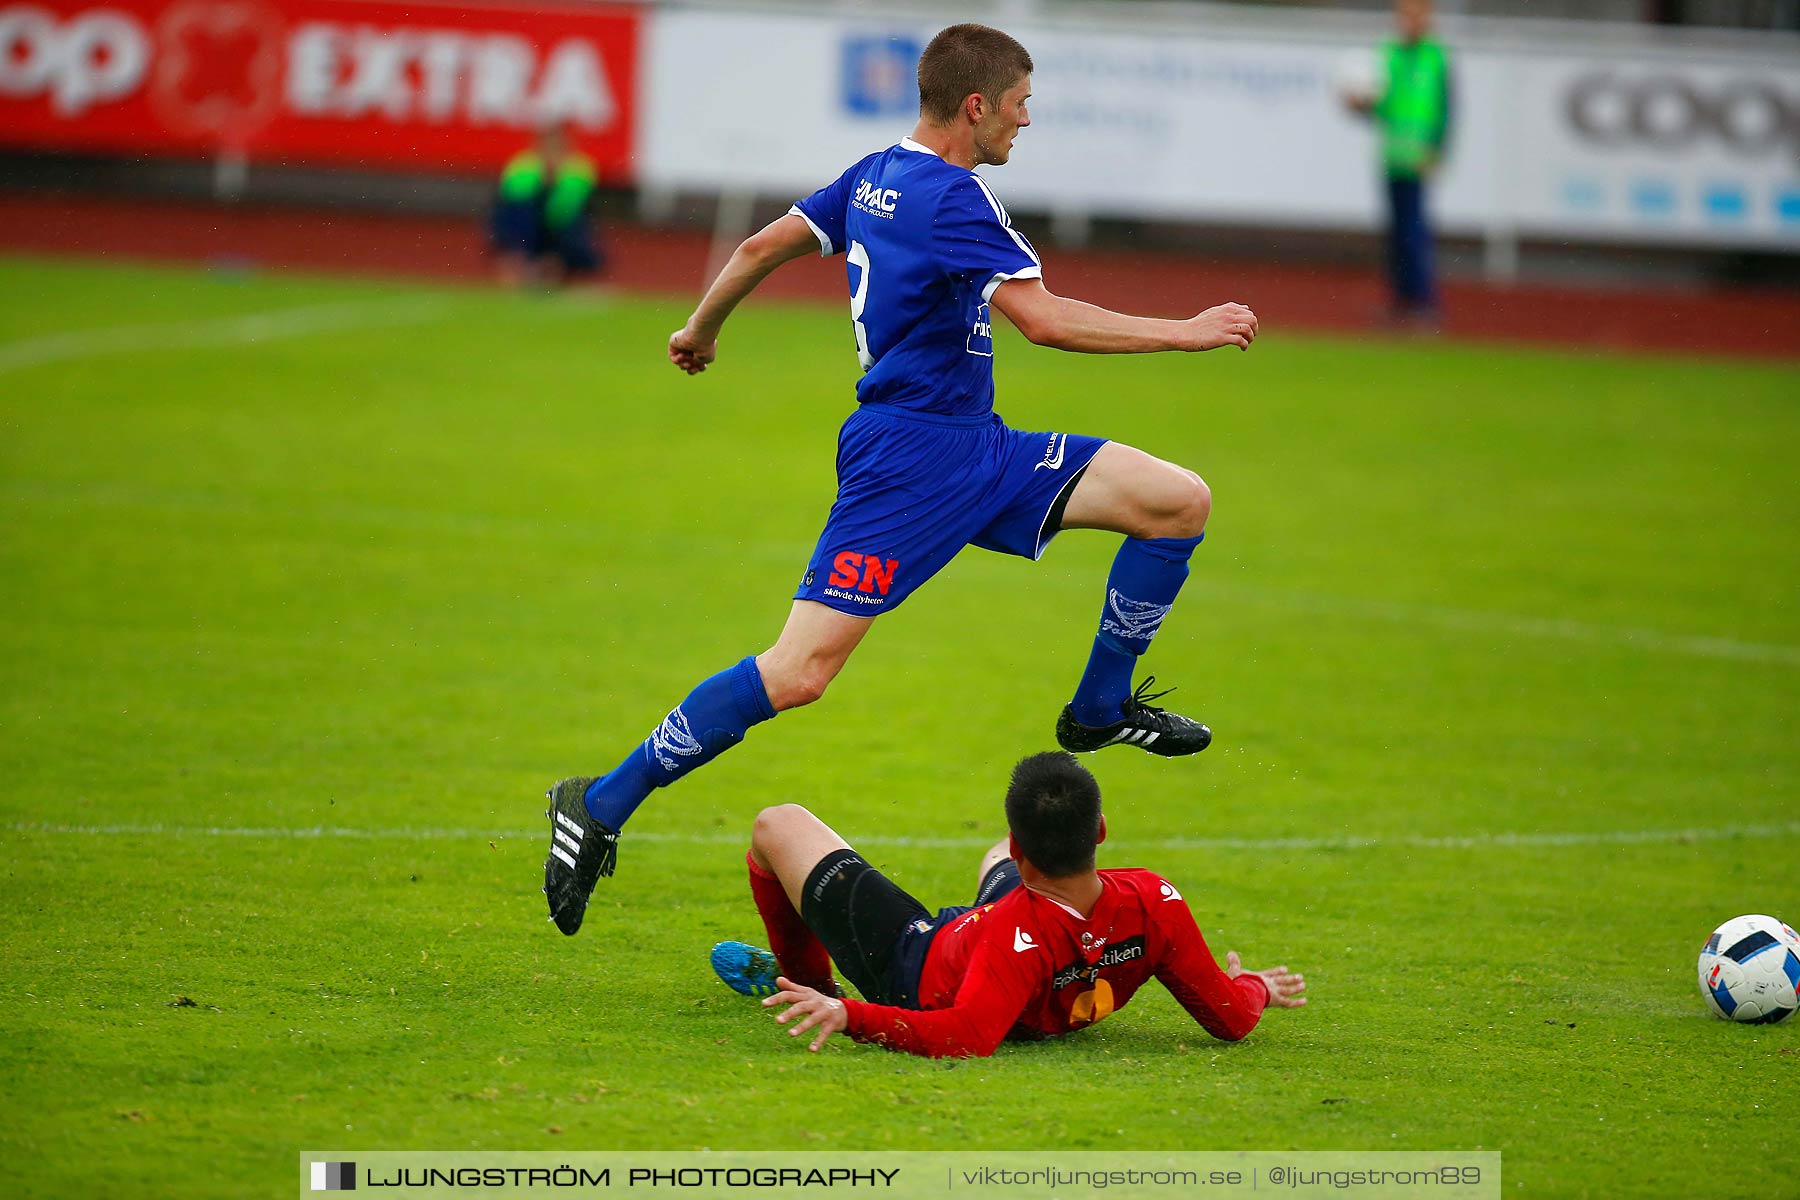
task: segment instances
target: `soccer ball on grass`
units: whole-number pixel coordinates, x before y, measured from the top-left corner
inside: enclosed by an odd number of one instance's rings
[[[1744,915],[1725,922],[1711,935],[1700,954],[1698,963],[1699,985],[1713,1015],[1743,1023],[1772,1024],[1787,1020],[1800,1006],[1800,934],[1779,920],[1765,915]]]

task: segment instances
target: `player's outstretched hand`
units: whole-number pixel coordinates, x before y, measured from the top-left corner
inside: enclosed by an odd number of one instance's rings
[[[670,362],[690,375],[695,375],[705,370],[707,366],[715,360],[717,352],[716,339],[702,340],[685,326],[670,336],[668,354]]]
[[[1258,320],[1251,308],[1236,302],[1230,302],[1206,310],[1186,322],[1193,340],[1191,349],[1203,351],[1230,345],[1247,350],[1258,332]]]
[[[1229,951],[1227,957],[1226,974],[1233,978],[1246,973],[1255,974],[1263,979],[1269,990],[1269,1004],[1282,1007],[1300,1007],[1306,1004],[1304,976],[1297,973],[1291,973],[1285,965],[1260,971],[1246,972],[1236,951]]]
[[[776,1016],[777,1022],[783,1024],[799,1016],[799,1022],[788,1030],[790,1036],[797,1036],[816,1026],[819,1031],[809,1046],[809,1051],[818,1052],[833,1033],[842,1032],[847,1026],[847,1013],[841,1000],[823,995],[814,989],[796,984],[782,976],[777,979],[778,992],[760,1001],[766,1008],[784,1003],[790,1006]]]

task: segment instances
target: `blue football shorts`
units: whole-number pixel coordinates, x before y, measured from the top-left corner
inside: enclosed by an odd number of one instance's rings
[[[853,615],[871,617],[894,608],[969,545],[1036,560],[1055,534],[1069,491],[1107,439],[1081,435],[1012,430],[995,414],[966,418],[900,411],[881,405],[861,405],[840,429],[837,460],[838,494],[795,596]]]

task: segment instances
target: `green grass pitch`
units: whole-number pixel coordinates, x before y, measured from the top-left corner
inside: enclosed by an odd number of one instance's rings
[[[1102,432],[1200,470],[1217,496],[1209,538],[1146,667],[1217,734],[1200,759],[1168,762],[1121,749],[1093,757],[1114,829],[1101,864],[1153,866],[1180,883],[1215,951],[1305,970],[1313,1002],[1229,1046],[1210,1041],[1159,988],[1093,1030],[975,1062],[935,1063],[842,1043],[809,1057],[709,974],[711,943],[760,933],[740,865],[751,815],[770,802],[804,801],[931,905],[966,901],[980,850],[1004,830],[997,797],[1014,757],[1041,748],[1084,660],[1115,538],[1071,532],[1038,565],[971,551],[879,627],[820,705],[782,718],[641,811],[579,937],[566,941],[543,919],[541,792],[557,776],[606,769],[699,678],[770,642],[831,497],[834,438],[856,371],[840,309],[753,303],[735,318],[713,372],[688,380],[662,361],[682,305],[0,260],[0,1051],[0,1143],[11,1195],[288,1195],[301,1149],[1500,1149],[1516,1195],[1681,1195],[1714,1163],[1737,1195],[1792,1195],[1800,1104],[1800,1024],[1734,1028],[1705,1014],[1692,971],[1705,934],[1739,912],[1800,916],[1800,485],[1800,372],[1790,367],[1292,336],[1271,311],[1253,353],[1084,360],[1001,338],[1000,409],[1016,426]]]

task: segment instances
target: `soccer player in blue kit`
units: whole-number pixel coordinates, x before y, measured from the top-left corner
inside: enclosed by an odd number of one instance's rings
[[[1019,130],[1029,125],[1030,56],[1016,40],[996,29],[964,23],[942,30],[923,51],[918,70],[921,117],[911,137],[861,160],[740,245],[668,348],[671,363],[693,376],[712,364],[726,317],[777,266],[810,252],[845,255],[855,342],[862,368],[857,407],[839,432],[838,493],[776,645],[703,681],[611,773],[562,780],[550,790],[552,838],[544,886],[552,918],[565,935],[577,932],[598,877],[613,874],[620,829],[645,798],[742,741],[749,727],[820,698],[872,625],[970,544],[1036,560],[1060,528],[1102,529],[1126,535],[1109,574],[1097,636],[1075,694],[1055,724],[1058,743],[1073,752],[1128,744],[1165,757],[1197,753],[1211,742],[1207,726],[1150,704],[1149,680],[1133,692],[1132,673],[1176,598],[1210,514],[1211,494],[1197,474],[1124,445],[1074,433],[1014,431],[993,410],[991,305],[1036,344],[1088,354],[1249,348],[1258,318],[1243,304],[1225,303],[1182,321],[1129,316],[1058,296],[1045,288],[1040,258],[973,167],[1005,164]]]

